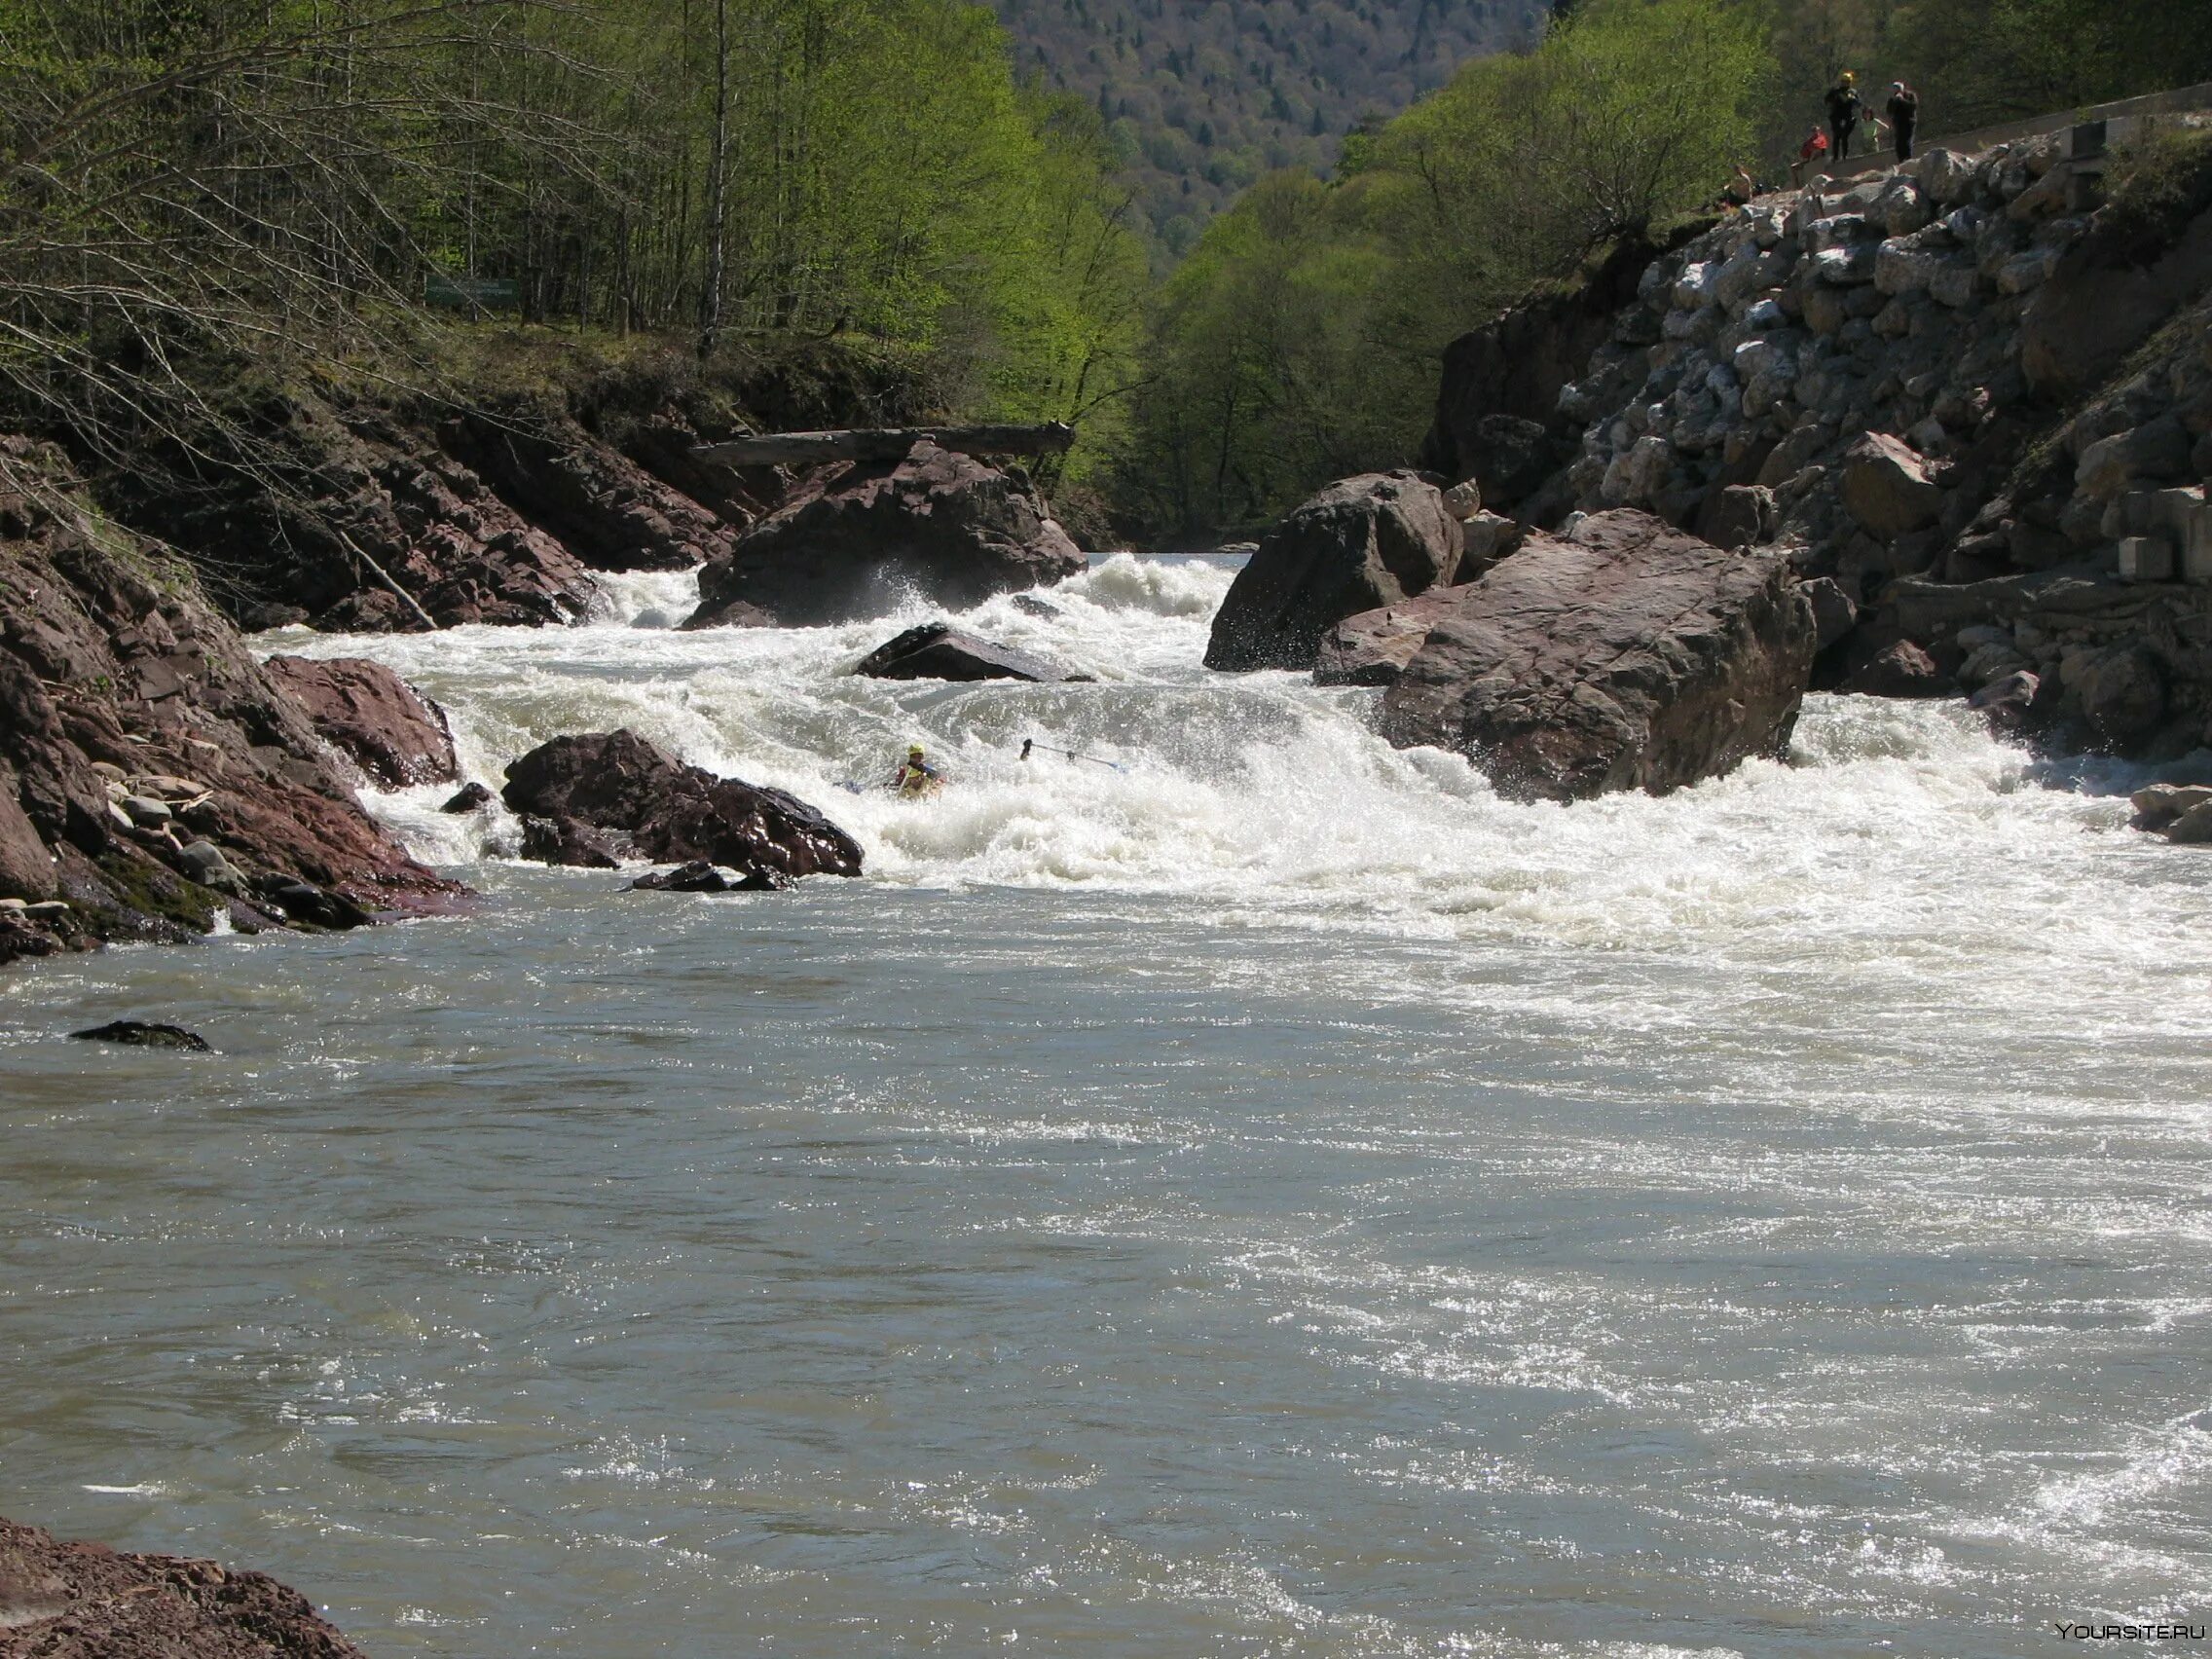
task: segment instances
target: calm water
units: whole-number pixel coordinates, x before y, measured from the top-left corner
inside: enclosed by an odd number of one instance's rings
[[[477,916],[323,940],[217,940],[0,975],[0,1511],[112,1541],[260,1565],[303,1587],[377,1655],[946,1654],[2042,1655],[2059,1617],[2212,1616],[2212,964],[2204,948],[2212,857],[2132,837],[2114,776],[2049,779],[1945,709],[1815,699],[1794,758],[1667,799],[1508,807],[1456,760],[1378,745],[1366,694],[1196,668],[1224,571],[1117,560],[1057,594],[1058,619],[989,605],[977,628],[1099,673],[1095,686],[891,687],[839,673],[891,628],[683,636],[629,624],[682,613],[680,583],[639,578],[591,630],[279,645],[384,656],[447,703],[480,774],[553,732],[632,723],[700,762],[799,790],[862,835],[871,877],[739,899],[620,894],[621,877],[508,863],[513,826],[442,819],[428,790],[375,804],[487,895]],[[59,1033],[130,1014],[180,1019],[224,1051],[216,1060],[88,1051]],[[923,805],[845,794],[923,736],[959,783]],[[1018,764],[1023,735],[1124,762]]]

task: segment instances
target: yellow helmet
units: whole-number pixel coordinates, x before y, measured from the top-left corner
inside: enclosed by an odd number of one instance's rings
[[[907,756],[911,759],[919,759],[924,757],[924,748],[918,744],[910,746]]]
[[[1841,76],[1841,83],[1847,86],[1855,85],[1855,73],[1849,70],[1844,70]]]

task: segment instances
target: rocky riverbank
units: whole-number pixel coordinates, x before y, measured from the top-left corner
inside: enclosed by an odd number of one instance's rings
[[[416,913],[452,904],[461,890],[422,866],[366,813],[305,712],[276,683],[209,603],[188,564],[95,511],[58,452],[19,439],[0,439],[0,961],[87,947],[106,940],[176,940],[208,931],[220,919],[240,930],[352,927],[379,913]]]
[[[362,1651],[318,1614],[305,1597],[260,1572],[230,1569],[212,1561],[166,1555],[120,1553],[98,1543],[59,1541],[46,1531],[0,1518],[0,1659],[363,1659]]]

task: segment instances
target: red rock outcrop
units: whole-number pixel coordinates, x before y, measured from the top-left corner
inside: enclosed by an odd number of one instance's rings
[[[0,903],[0,960],[88,945],[107,938],[176,939],[206,929],[224,904],[244,929],[298,921],[340,926],[367,912],[442,904],[460,890],[418,864],[360,808],[302,712],[268,677],[182,565],[86,510],[57,453],[20,439],[0,439],[0,901],[23,900],[29,908]]]
[[[304,1596],[260,1572],[228,1569],[211,1561],[167,1555],[120,1553],[97,1543],[62,1542],[42,1530],[0,1519],[0,1659],[366,1659],[361,1650],[319,1615]]]
[[[457,780],[458,762],[446,714],[383,664],[360,658],[309,659],[278,654],[264,663],[273,680],[307,713],[317,733],[353,760],[370,780],[388,789]]]

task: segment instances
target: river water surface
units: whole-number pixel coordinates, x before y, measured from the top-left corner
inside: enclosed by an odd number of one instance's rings
[[[681,580],[633,578],[601,626],[365,641],[272,635],[267,647],[380,656],[446,704],[477,776],[555,733],[629,724],[704,765],[797,790],[865,842],[868,876],[738,898],[622,894],[623,876],[516,865],[512,822],[442,818],[432,789],[374,800],[418,849],[485,894],[474,915],[322,939],[222,939],[0,973],[0,1511],[81,1535],[260,1566],[304,1588],[378,1656],[1058,1653],[1105,1655],[2017,1655],[2065,1650],[2055,1620],[2212,1616],[2212,856],[2133,836],[2118,774],[2048,775],[1947,707],[1813,698],[1791,758],[1666,798],[1508,806],[1456,758],[1389,751],[1369,732],[1373,694],[1197,667],[1226,571],[1116,558],[1051,595],[1055,618],[994,600],[970,624],[1099,676],[1069,687],[883,685],[843,672],[893,627],[680,635]],[[210,1038],[218,1059],[87,1050],[62,1032],[124,1015],[177,1019]],[[932,745],[956,786],[919,805],[839,789],[888,772],[911,737]],[[1023,736],[1122,763],[1014,758]]]

